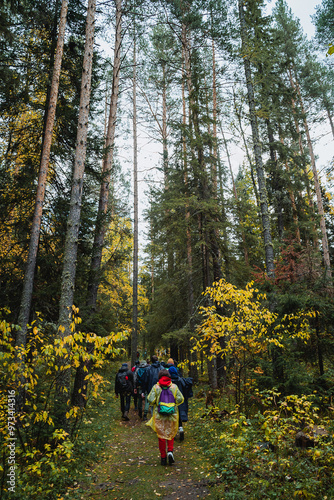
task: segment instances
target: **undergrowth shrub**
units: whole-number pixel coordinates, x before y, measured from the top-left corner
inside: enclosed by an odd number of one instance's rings
[[[92,402],[101,400],[101,391],[109,382],[102,373],[107,360],[119,355],[123,350],[116,345],[126,338],[126,333],[111,334],[106,337],[100,337],[92,333],[77,332],[76,327],[80,322],[76,308],[71,327],[72,334],[64,339],[51,337],[40,319],[31,325],[27,344],[24,349],[16,349],[15,344],[15,331],[18,327],[0,319],[0,446],[3,451],[0,469],[2,476],[1,481],[0,498],[19,498],[23,500],[36,498],[51,499],[57,498],[57,494],[68,484],[70,468],[75,466],[75,444],[78,440],[81,425],[86,414],[86,409],[68,404],[66,415],[67,429],[57,428],[55,421],[55,394],[57,377],[60,370],[58,360],[61,352],[66,356],[65,366],[71,367],[73,374],[80,362],[89,360],[93,369],[86,373],[86,381],[89,386],[88,396]],[[90,349],[85,349],[88,344]]]
[[[322,400],[322,407],[326,406],[328,411],[319,413],[319,394],[304,396],[291,395],[280,399],[280,394],[274,391],[267,391],[257,394],[261,401],[263,410],[255,413],[249,419],[236,407],[229,416],[221,419],[213,418],[215,414],[222,415],[218,407],[203,412],[197,410],[197,417],[194,426],[198,442],[213,463],[222,484],[222,499],[260,499],[264,498],[277,499],[305,498],[324,499],[334,498],[334,438],[333,408]],[[296,435],[302,431],[301,435],[310,447],[296,447]]]

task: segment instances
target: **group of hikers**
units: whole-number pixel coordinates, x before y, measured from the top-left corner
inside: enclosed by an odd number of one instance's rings
[[[129,413],[132,396],[134,401],[134,408],[141,419],[157,433],[161,458],[161,465],[167,465],[167,459],[170,466],[174,463],[173,449],[175,436],[179,432],[180,441],[184,440],[184,432],[183,423],[188,420],[188,398],[193,397],[192,388],[193,380],[189,377],[182,377],[173,359],[169,358],[167,362],[159,362],[157,355],[153,355],[150,360],[141,363],[138,359],[131,371],[126,363],[123,363],[115,378],[115,391],[116,397],[120,396],[122,420],[129,421]],[[151,417],[150,421],[147,417],[150,410]]]

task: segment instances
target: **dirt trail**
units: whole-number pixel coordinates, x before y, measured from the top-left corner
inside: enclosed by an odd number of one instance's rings
[[[160,458],[156,434],[140,420],[136,412],[131,408],[128,422],[120,421],[119,401],[113,399],[109,413],[110,419],[106,427],[107,439],[105,452],[98,463],[94,464],[86,473],[86,477],[76,484],[76,497],[85,500],[89,499],[132,500],[149,500],[159,498],[180,499],[214,498],[209,491],[208,484],[213,474],[206,460],[198,451],[187,425],[185,427],[185,440],[181,443],[176,435],[174,447],[175,464],[165,467],[160,465]]]

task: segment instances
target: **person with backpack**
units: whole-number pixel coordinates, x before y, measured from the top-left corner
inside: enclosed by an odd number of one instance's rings
[[[134,386],[133,373],[128,368],[127,363],[123,363],[121,367],[116,375],[115,382],[115,394],[117,399],[120,394],[120,402],[121,406],[122,420],[129,421],[128,413],[130,408],[131,396],[134,390]]]
[[[184,398],[184,402],[180,405],[179,410],[179,433],[180,441],[184,441],[184,431],[183,422],[188,422],[188,398],[193,396],[192,386],[193,384],[193,380],[190,376],[185,378],[180,376],[173,362],[170,366],[168,370],[171,376],[172,382],[177,385],[182,394]]]
[[[143,416],[143,420],[147,420],[147,414],[149,407],[147,400],[147,394],[145,395],[142,388],[143,384],[143,380],[145,373],[145,371],[149,365],[145,362],[141,362],[136,368],[134,372],[134,392],[135,396],[137,395],[138,414],[141,419]],[[145,401],[144,412],[144,418],[143,415],[143,401]]]
[[[156,355],[151,356],[151,363],[147,368],[145,372],[145,374],[143,378],[143,384],[142,386],[143,392],[147,392],[147,394],[149,394],[152,388],[158,381],[158,376],[161,369],[161,365]]]
[[[161,465],[167,465],[167,459],[170,466],[175,462],[173,452],[174,438],[178,430],[178,424],[179,420],[177,407],[183,403],[184,399],[182,394],[177,385],[173,384],[168,370],[164,369],[158,373],[158,383],[153,386],[148,396],[148,400],[149,404],[153,405],[153,416],[146,425],[150,426],[157,434],[159,442],[159,447],[161,458]]]
[[[133,378],[134,382],[133,381],[134,391],[133,395],[134,403],[134,411],[138,411],[138,406],[139,408],[138,401],[138,393],[136,389],[136,373],[137,373],[140,362],[138,360],[135,362],[135,366],[133,366],[131,370],[133,374]],[[142,397],[139,397],[139,401],[141,398]]]
[[[177,373],[178,373],[178,371],[175,365],[175,361],[171,358],[169,358],[167,362],[167,364],[166,368],[168,369],[172,367],[174,367]]]
[[[142,378],[142,398],[145,398],[145,408],[144,412],[143,421],[147,419],[148,406],[146,404],[147,396],[150,392],[152,388],[158,381],[158,375],[162,367],[158,360],[158,358],[155,354],[151,358],[151,364],[146,368]]]

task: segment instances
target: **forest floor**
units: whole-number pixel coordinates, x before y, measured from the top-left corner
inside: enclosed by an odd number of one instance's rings
[[[87,414],[85,426],[90,425],[98,429],[103,436],[104,441],[100,455],[96,457],[96,461],[87,466],[84,472],[78,473],[78,480],[68,489],[64,497],[86,500],[90,499],[131,500],[148,500],[167,497],[172,500],[195,499],[199,498],[222,499],[221,494],[215,493],[217,478],[215,472],[204,455],[196,445],[195,438],[192,432],[191,419],[191,399],[189,414],[190,422],[185,424],[185,439],[181,443],[177,434],[174,444],[174,451],[175,463],[171,466],[161,466],[157,435],[146,425],[134,410],[133,400],[131,401],[130,422],[121,421],[120,401],[113,396],[111,389],[103,407]]]

